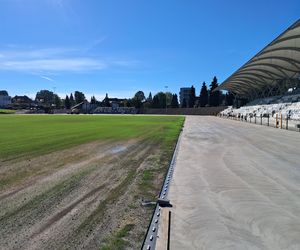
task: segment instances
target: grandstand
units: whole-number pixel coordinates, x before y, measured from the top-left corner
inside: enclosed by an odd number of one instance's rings
[[[300,121],[300,20],[298,20],[285,31],[247,62],[221,84],[216,90],[226,90],[232,92],[235,97],[234,106],[228,108],[220,113],[222,116],[233,117],[243,120],[248,121],[253,118],[259,117],[262,123],[264,118],[268,118],[268,122],[273,123],[274,121],[277,127],[279,119],[289,120],[291,124],[299,125]]]
[[[94,114],[135,114],[137,113],[137,109],[133,107],[98,107],[91,112]]]

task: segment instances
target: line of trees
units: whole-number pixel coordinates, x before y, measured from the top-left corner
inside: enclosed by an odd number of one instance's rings
[[[234,96],[231,92],[223,93],[221,91],[215,90],[218,86],[218,81],[216,77],[215,75],[210,85],[210,89],[208,89],[205,82],[202,83],[202,86],[200,92],[198,104],[197,106],[201,107],[210,106],[230,105],[232,105],[234,100]]]
[[[208,90],[205,82],[202,83],[202,87],[201,87],[199,99],[198,106],[202,107],[209,106],[219,106],[222,100],[222,95],[220,91],[214,91],[218,86],[217,78],[215,77],[214,77],[210,85],[210,89]]]
[[[47,90],[42,90],[38,92],[37,93],[35,99],[35,100],[39,105],[47,107],[55,106],[57,108],[61,108],[65,107],[65,108],[69,109],[73,106],[82,102],[85,100],[85,94],[79,91],[75,91],[73,97],[73,93],[70,94],[70,98],[67,94],[65,98],[66,99],[61,99],[58,95],[51,91]]]
[[[73,93],[70,94],[70,98],[67,94],[64,100],[64,107],[68,109],[69,109],[73,106],[77,104],[81,103],[85,100],[85,96],[82,92],[78,91],[74,91],[76,92],[74,94],[75,98],[73,97]],[[91,100],[91,102],[96,102],[96,100],[94,96],[93,96]]]
[[[191,86],[189,100],[183,100],[183,103],[179,104],[177,95],[170,92],[158,92],[153,97],[151,91],[147,98],[143,91],[137,91],[133,97],[128,99],[108,98],[107,94],[103,101],[99,101],[93,96],[90,98],[90,104],[94,105],[107,107],[111,106],[112,99],[117,102],[118,102],[119,106],[130,107],[134,107],[138,109],[145,108],[165,108],[194,107],[216,106],[223,105],[232,105],[233,103],[234,97],[232,93],[228,92],[224,94],[220,91],[214,91],[218,86],[218,81],[215,76],[208,88],[205,82],[203,82],[200,91],[199,96],[196,96],[196,91],[193,85]],[[35,101],[42,106],[47,107],[55,106],[57,108],[64,108],[69,109],[75,105],[84,102],[86,98],[83,92],[77,91],[68,95],[63,99],[53,92],[48,90],[42,90],[36,93]]]
[[[177,108],[179,107],[178,98],[177,94],[173,94],[169,92],[163,93],[165,92],[159,92],[152,97],[151,91],[146,99],[145,95],[143,91],[138,91],[134,96],[133,98],[127,100],[125,104],[126,107],[134,107],[139,109],[142,108]]]

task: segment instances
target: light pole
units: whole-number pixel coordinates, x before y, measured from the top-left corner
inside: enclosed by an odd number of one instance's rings
[[[167,91],[168,87],[166,84],[165,89],[166,89],[165,94],[166,101],[165,106],[165,112],[167,115]]]
[[[54,106],[54,110],[56,108],[56,109],[59,107],[56,107],[56,97],[55,96],[56,90],[56,86],[53,86],[53,105],[50,106]]]

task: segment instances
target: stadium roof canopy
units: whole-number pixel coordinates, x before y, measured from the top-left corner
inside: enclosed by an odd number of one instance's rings
[[[300,67],[300,19],[291,26],[257,54],[246,63],[221,84],[216,90],[227,90],[242,96],[248,96],[256,92],[261,92],[268,88],[278,85],[279,82],[285,79],[294,79],[299,77]]]

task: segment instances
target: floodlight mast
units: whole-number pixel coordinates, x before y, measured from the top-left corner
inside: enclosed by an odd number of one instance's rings
[[[165,89],[166,89],[165,93],[165,97],[166,101],[165,102],[165,112],[167,115],[167,91],[168,87],[166,84]]]

